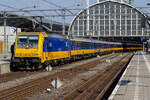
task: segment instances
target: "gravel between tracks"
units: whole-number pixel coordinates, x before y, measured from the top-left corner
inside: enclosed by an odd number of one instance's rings
[[[59,70],[55,70],[48,72],[43,72],[36,74],[30,75],[26,77],[21,78],[6,82],[2,83],[0,83],[0,91],[6,89],[17,86],[18,85],[28,82],[32,80],[33,80],[47,76],[56,72],[56,71],[60,71],[66,69],[74,67],[78,65],[84,64],[88,62],[93,61],[99,58],[96,57],[94,58],[88,59],[80,61],[74,62],[72,64],[68,64],[62,68],[59,68]],[[108,56],[106,55],[102,57]]]
[[[110,63],[108,62],[106,62],[102,64],[98,65],[94,68],[93,68],[89,71],[82,73],[79,74],[69,79],[63,81],[63,85],[60,88],[56,89],[53,88],[51,91],[52,92],[47,92],[46,90],[41,93],[39,93],[39,94],[32,97],[25,98],[28,100],[58,100],[64,96],[71,92],[76,88],[85,82],[93,76],[97,74],[100,70],[103,70],[106,66],[110,65],[114,62],[115,62],[124,56],[126,55],[124,53],[123,56],[119,56],[114,59],[112,59]]]

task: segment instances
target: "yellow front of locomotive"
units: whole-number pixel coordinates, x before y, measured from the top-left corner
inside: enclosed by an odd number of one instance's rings
[[[41,62],[41,59],[43,52],[42,53],[43,49],[44,34],[41,32],[18,32],[17,35],[15,44],[14,57],[14,62],[26,65],[26,64],[29,65],[37,64]]]

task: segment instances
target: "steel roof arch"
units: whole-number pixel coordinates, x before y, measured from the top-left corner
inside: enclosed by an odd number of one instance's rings
[[[89,9],[96,6],[101,4],[104,3],[111,2],[125,5],[126,6],[130,7],[134,9],[141,14],[146,18],[147,17],[144,13],[144,12],[141,11],[137,8],[123,1],[116,1],[112,0],[108,0],[106,1],[102,1],[98,3],[96,3],[80,11],[77,15],[78,16],[75,16],[71,22],[71,24],[69,26],[68,35],[70,36],[71,29],[73,25],[74,21],[76,21],[76,20],[82,13],[88,9]],[[148,21],[148,22],[150,26],[150,21]]]

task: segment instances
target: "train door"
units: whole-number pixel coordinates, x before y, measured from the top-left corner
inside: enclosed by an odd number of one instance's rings
[[[49,53],[48,48],[50,42],[48,38],[46,38],[46,42],[47,40],[46,45],[46,54],[45,52],[46,61],[50,60],[48,58],[48,51]]]
[[[150,53],[150,40],[147,40],[147,46],[146,44],[147,50],[146,48],[147,53]]]
[[[71,42],[69,38],[68,37],[66,44],[68,47],[68,56],[71,57]]]
[[[42,56],[43,62],[44,62],[48,60],[48,52],[47,54],[48,50],[48,41],[47,37],[44,38],[43,49],[43,58]]]
[[[146,52],[147,50],[147,42],[143,42],[143,51]]]

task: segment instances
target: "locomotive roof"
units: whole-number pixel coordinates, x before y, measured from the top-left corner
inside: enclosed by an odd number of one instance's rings
[[[120,45],[123,43],[117,42],[111,42],[98,40],[92,40],[84,38],[75,37],[70,40],[78,41],[91,42],[101,43],[110,44],[119,44],[117,45],[121,44]]]
[[[61,38],[66,38],[64,36],[57,34],[48,34],[47,33],[48,37]]]

